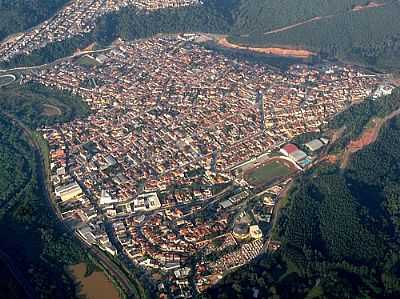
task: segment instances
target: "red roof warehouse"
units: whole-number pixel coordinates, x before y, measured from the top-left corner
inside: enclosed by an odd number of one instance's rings
[[[299,150],[297,146],[293,144],[288,144],[283,147],[282,147],[280,151],[285,155],[288,156],[293,153]]]

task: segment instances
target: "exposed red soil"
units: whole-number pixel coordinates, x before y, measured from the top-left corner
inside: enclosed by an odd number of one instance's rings
[[[353,7],[352,11],[361,11],[366,9],[373,8],[383,7],[386,4],[382,3],[370,2],[366,5],[357,5]]]
[[[268,54],[273,55],[285,57],[306,58],[316,55],[316,53],[307,50],[301,49],[295,49],[279,47],[269,47],[263,48],[242,46],[230,43],[226,38],[227,37],[224,37],[217,40],[217,43],[223,47],[250,51],[264,54]]]

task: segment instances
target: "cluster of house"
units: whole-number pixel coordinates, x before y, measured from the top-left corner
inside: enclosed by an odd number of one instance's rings
[[[372,96],[373,101],[374,100],[378,100],[377,99],[382,97],[385,96],[391,95],[395,87],[391,84],[382,84],[377,87]]]
[[[67,148],[63,136],[55,130],[46,130],[44,136],[48,142],[50,159],[51,179],[54,189],[54,194],[58,209],[63,219],[77,232],[81,239],[89,244],[97,244],[99,247],[113,255],[117,253],[106,232],[104,222],[95,205],[85,193],[81,186],[73,175],[67,170]]]
[[[211,262],[199,261],[196,265],[199,274],[194,278],[198,290],[204,289],[227,270],[247,262],[263,251],[263,234],[258,226],[251,225],[230,227],[229,214],[251,195],[245,191],[220,200],[214,216],[199,222],[197,218],[209,204],[215,202],[215,185],[232,182],[231,169],[246,160],[273,150],[298,134],[317,130],[329,117],[342,110],[349,104],[368,96],[380,84],[379,77],[365,76],[361,71],[349,66],[324,65],[320,66],[294,65],[285,72],[279,72],[269,67],[231,59],[207,49],[196,42],[197,34],[159,37],[131,43],[121,42],[107,52],[93,57],[98,63],[91,66],[83,65],[75,59],[58,63],[25,75],[21,82],[35,81],[48,86],[70,91],[82,97],[93,111],[89,117],[45,128],[41,131],[49,143],[52,180],[62,216],[74,226],[82,237],[89,242],[98,244],[115,255],[115,248],[110,241],[115,239],[125,255],[138,264],[169,277],[170,285],[164,287],[185,299],[188,295],[190,282],[186,269],[190,257],[203,250],[209,250],[213,239],[230,233],[238,242],[234,250]],[[288,158],[303,166],[310,162],[308,157],[328,143],[326,139],[317,139],[305,145],[310,150],[308,155],[294,145],[285,145],[281,150]],[[111,223],[112,231],[105,233],[104,220]],[[277,195],[282,187],[274,186],[268,193]],[[256,95],[261,92],[264,96],[263,102],[256,101]],[[271,210],[275,202],[269,202],[265,207]]]
[[[218,260],[210,265],[213,272],[220,273],[225,273],[227,269],[232,269],[236,267],[239,267],[247,263],[262,253],[262,250],[264,246],[264,240],[258,239],[247,243],[246,243],[237,250],[231,253],[229,253],[223,256]]]
[[[153,214],[128,217],[124,219],[113,221],[113,226],[117,239],[123,247],[124,252],[131,260],[155,273],[164,273],[161,281],[168,281],[168,284],[160,283],[159,288],[160,292],[174,293],[174,298],[189,298],[192,291],[188,273],[194,274],[193,282],[196,286],[197,291],[201,291],[217,281],[226,270],[245,264],[258,255],[263,247],[262,233],[258,225],[251,225],[245,239],[230,232],[228,213],[221,211],[203,221],[197,220],[199,213],[188,219],[181,210],[175,208],[163,210]],[[229,246],[234,246],[236,250],[225,253],[216,261],[199,260],[193,268],[190,258],[201,252],[206,256],[219,253]],[[213,240],[223,238],[223,244],[216,246]]]
[[[70,152],[71,158],[81,166],[84,178],[97,177],[88,184],[93,193],[95,183],[110,178],[105,186],[110,196],[125,200],[137,194],[136,185],[142,180],[146,190],[165,189],[172,183],[183,184],[192,182],[186,174],[198,168],[206,169],[205,179],[212,183],[215,179],[213,172],[221,173],[244,161],[274,148],[285,141],[303,132],[318,130],[328,117],[344,109],[346,104],[369,95],[378,78],[364,76],[349,67],[324,67],[335,70],[331,74],[322,67],[294,66],[285,73],[274,72],[266,67],[232,60],[208,50],[191,41],[189,37],[161,37],[133,43],[123,43],[104,55],[103,64],[87,68],[76,62],[63,62],[27,76],[26,81],[37,81],[49,86],[69,90],[83,97],[94,112],[87,120],[76,120],[60,127],[68,143],[74,150]],[[254,99],[257,90],[262,90],[265,96],[264,113],[265,119],[262,123],[259,106]],[[90,88],[83,83],[90,77],[98,84]],[[93,149],[84,148],[89,143]],[[115,168],[110,161],[117,161]],[[104,171],[111,168],[115,171]]]
[[[0,61],[7,61],[16,56],[29,54],[38,49],[45,47],[47,44],[65,40],[69,38],[87,33],[92,31],[96,24],[96,20],[101,16],[128,6],[135,7],[148,11],[166,8],[175,8],[194,5],[200,5],[203,3],[198,0],[72,0],[54,16],[28,31],[15,36],[12,36],[0,44]]]

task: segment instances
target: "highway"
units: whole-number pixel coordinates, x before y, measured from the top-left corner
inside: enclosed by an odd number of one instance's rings
[[[49,63],[41,65],[25,67],[19,67],[8,69],[0,69],[0,73],[6,74],[7,73],[26,71],[35,70],[39,69],[58,64],[58,63],[62,62],[88,54],[100,53],[108,51],[112,49],[113,49],[113,47],[109,47],[109,48],[100,49],[98,50],[94,50],[82,51],[74,53],[73,55],[61,58]]]

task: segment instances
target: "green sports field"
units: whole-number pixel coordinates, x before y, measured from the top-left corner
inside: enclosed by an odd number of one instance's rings
[[[275,180],[289,175],[293,173],[293,169],[285,165],[282,161],[273,160],[275,161],[268,162],[258,167],[251,170],[246,173],[245,177],[248,183],[255,186],[259,185],[266,184]]]

